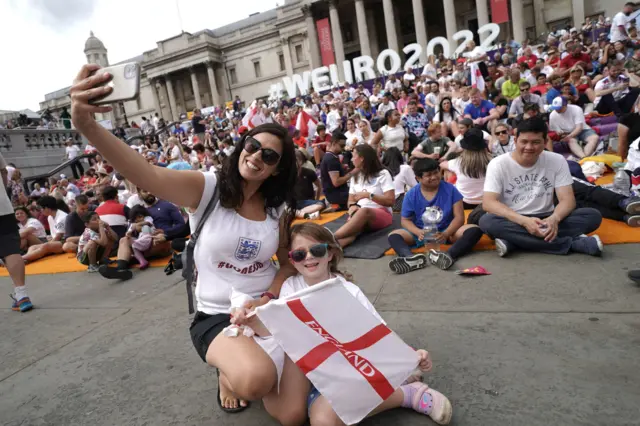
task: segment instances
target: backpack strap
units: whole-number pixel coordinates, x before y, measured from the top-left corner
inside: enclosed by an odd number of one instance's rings
[[[195,268],[194,253],[199,235],[205,223],[217,205],[219,200],[219,174],[216,172],[216,185],[213,194],[206,207],[196,227],[195,231],[191,234],[190,239],[185,249],[185,263],[183,266],[183,276],[186,281],[186,286],[188,302],[189,315],[195,312],[193,289],[195,278]]]

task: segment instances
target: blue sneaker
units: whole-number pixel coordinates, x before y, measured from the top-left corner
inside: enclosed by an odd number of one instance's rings
[[[14,296],[10,294],[10,296],[13,300],[12,309],[14,311],[26,312],[32,309],[33,309],[33,305],[29,298],[30,297],[25,297],[19,300],[16,300]]]
[[[598,235],[588,236],[583,235],[575,238],[574,239],[571,245],[571,251],[575,253],[579,253],[586,254],[592,256],[601,256],[603,249],[603,244]]]

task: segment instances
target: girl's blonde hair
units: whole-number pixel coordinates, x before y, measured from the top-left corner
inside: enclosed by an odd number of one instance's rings
[[[310,222],[304,222],[306,223],[297,224],[291,227],[289,238],[289,246],[295,237],[296,236],[302,236],[316,241],[320,243],[327,243],[329,251],[333,256],[329,264],[330,272],[336,274],[343,276],[346,279],[353,282],[353,275],[340,271],[338,268],[339,263],[343,260],[344,256],[343,250],[331,232],[326,228],[320,225]]]
[[[492,158],[491,154],[485,149],[481,151],[463,150],[459,157],[460,167],[460,171],[465,175],[471,178],[477,179],[485,177],[488,165]]]

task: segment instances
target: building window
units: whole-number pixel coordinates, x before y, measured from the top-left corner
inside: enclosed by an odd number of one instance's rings
[[[260,62],[258,61],[254,61],[253,63],[254,67],[254,71],[256,79],[257,78],[261,78],[261,73]]]
[[[344,23],[342,26],[342,32],[344,40],[345,43],[349,43],[354,42],[354,34],[352,28],[352,23],[348,22],[350,23]]]
[[[233,84],[237,84],[237,76],[235,68],[230,68],[229,71],[229,77],[232,85]]]
[[[279,59],[280,71],[285,71],[286,68],[284,55],[283,53],[279,53],[278,55]]]
[[[295,49],[296,61],[299,63],[303,62],[305,60],[302,45],[298,44],[299,45],[295,45]]]

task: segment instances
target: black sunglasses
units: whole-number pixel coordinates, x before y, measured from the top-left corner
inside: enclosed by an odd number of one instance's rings
[[[247,137],[244,144],[244,150],[249,154],[253,154],[261,150],[261,157],[263,162],[267,165],[272,166],[277,164],[281,157],[279,153],[272,149],[268,148],[263,148],[261,143],[253,137]]]
[[[289,257],[293,263],[299,263],[303,261],[307,258],[307,254],[309,253],[315,258],[323,258],[327,255],[328,251],[328,243],[322,243],[311,246],[309,249],[299,249],[289,252]]]
[[[496,132],[496,135],[503,135],[509,133],[506,130],[504,131],[500,131]]]

